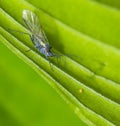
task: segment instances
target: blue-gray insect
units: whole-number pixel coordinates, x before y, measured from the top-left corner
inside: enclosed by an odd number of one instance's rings
[[[46,58],[51,57],[57,57],[58,55],[53,53],[51,50],[51,46],[50,46],[46,36],[44,32],[41,27],[38,17],[33,12],[29,10],[23,10],[23,19],[29,30],[31,34],[30,33],[30,37],[34,45],[38,50],[41,54],[43,54]]]

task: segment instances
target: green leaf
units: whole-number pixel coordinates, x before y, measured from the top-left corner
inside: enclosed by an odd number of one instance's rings
[[[0,41],[4,43],[11,50],[25,62],[46,79],[51,85],[66,101],[74,110],[79,117],[88,125],[93,126],[91,125],[103,126],[120,125],[119,117],[120,113],[120,84],[119,86],[120,80],[119,76],[120,74],[120,53],[119,49],[120,45],[118,39],[119,41],[120,18],[118,10],[114,10],[93,1],[87,0],[75,0],[57,1],[53,0],[44,2],[45,1],[36,1],[38,0],[31,1],[29,0],[30,4],[28,2],[20,0],[18,5],[16,0],[11,0],[9,1],[2,1],[1,4],[0,16],[2,20],[0,20]],[[55,58],[50,59],[52,63],[52,69],[50,66],[49,62],[43,57],[39,54],[33,46],[28,36],[21,35],[17,33],[14,33],[8,30],[8,28],[20,31],[27,31],[24,26],[24,22],[22,20],[22,13],[23,9],[27,9],[31,10],[36,13],[39,17],[47,36],[50,43],[54,48],[57,53],[61,53],[65,55],[58,64]],[[29,52],[25,53],[29,48],[33,49]],[[67,56],[69,53],[69,57]]]

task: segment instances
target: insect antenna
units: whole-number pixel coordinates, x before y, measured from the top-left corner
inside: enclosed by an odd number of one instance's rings
[[[21,34],[25,34],[30,36],[30,34],[26,32],[19,31],[11,29],[7,29],[12,32],[16,32]],[[24,51],[27,52],[31,51],[31,49],[30,49],[28,50]]]
[[[31,35],[29,33],[20,31],[15,30],[11,29],[7,29],[12,32],[16,32],[22,34]]]

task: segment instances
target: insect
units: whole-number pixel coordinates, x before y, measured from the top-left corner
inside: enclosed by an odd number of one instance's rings
[[[58,54],[54,54],[51,50],[51,47],[44,32],[45,31],[43,31],[38,18],[32,11],[28,10],[23,10],[23,12],[22,16],[25,23],[30,32],[30,37],[36,49],[37,47],[38,51],[46,57],[47,60],[48,58],[49,57],[54,57],[58,58],[59,55]]]

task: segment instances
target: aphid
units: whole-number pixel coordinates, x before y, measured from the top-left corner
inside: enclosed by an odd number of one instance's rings
[[[23,10],[23,14],[22,16],[24,21],[27,26],[27,27],[29,30],[31,34],[30,33],[30,37],[36,49],[37,47],[38,51],[46,57],[47,60],[48,58],[49,57],[56,57],[56,58],[60,55],[54,54],[51,50],[51,46],[50,46],[46,36],[44,32],[45,31],[43,31],[38,18],[32,11],[28,10]]]

